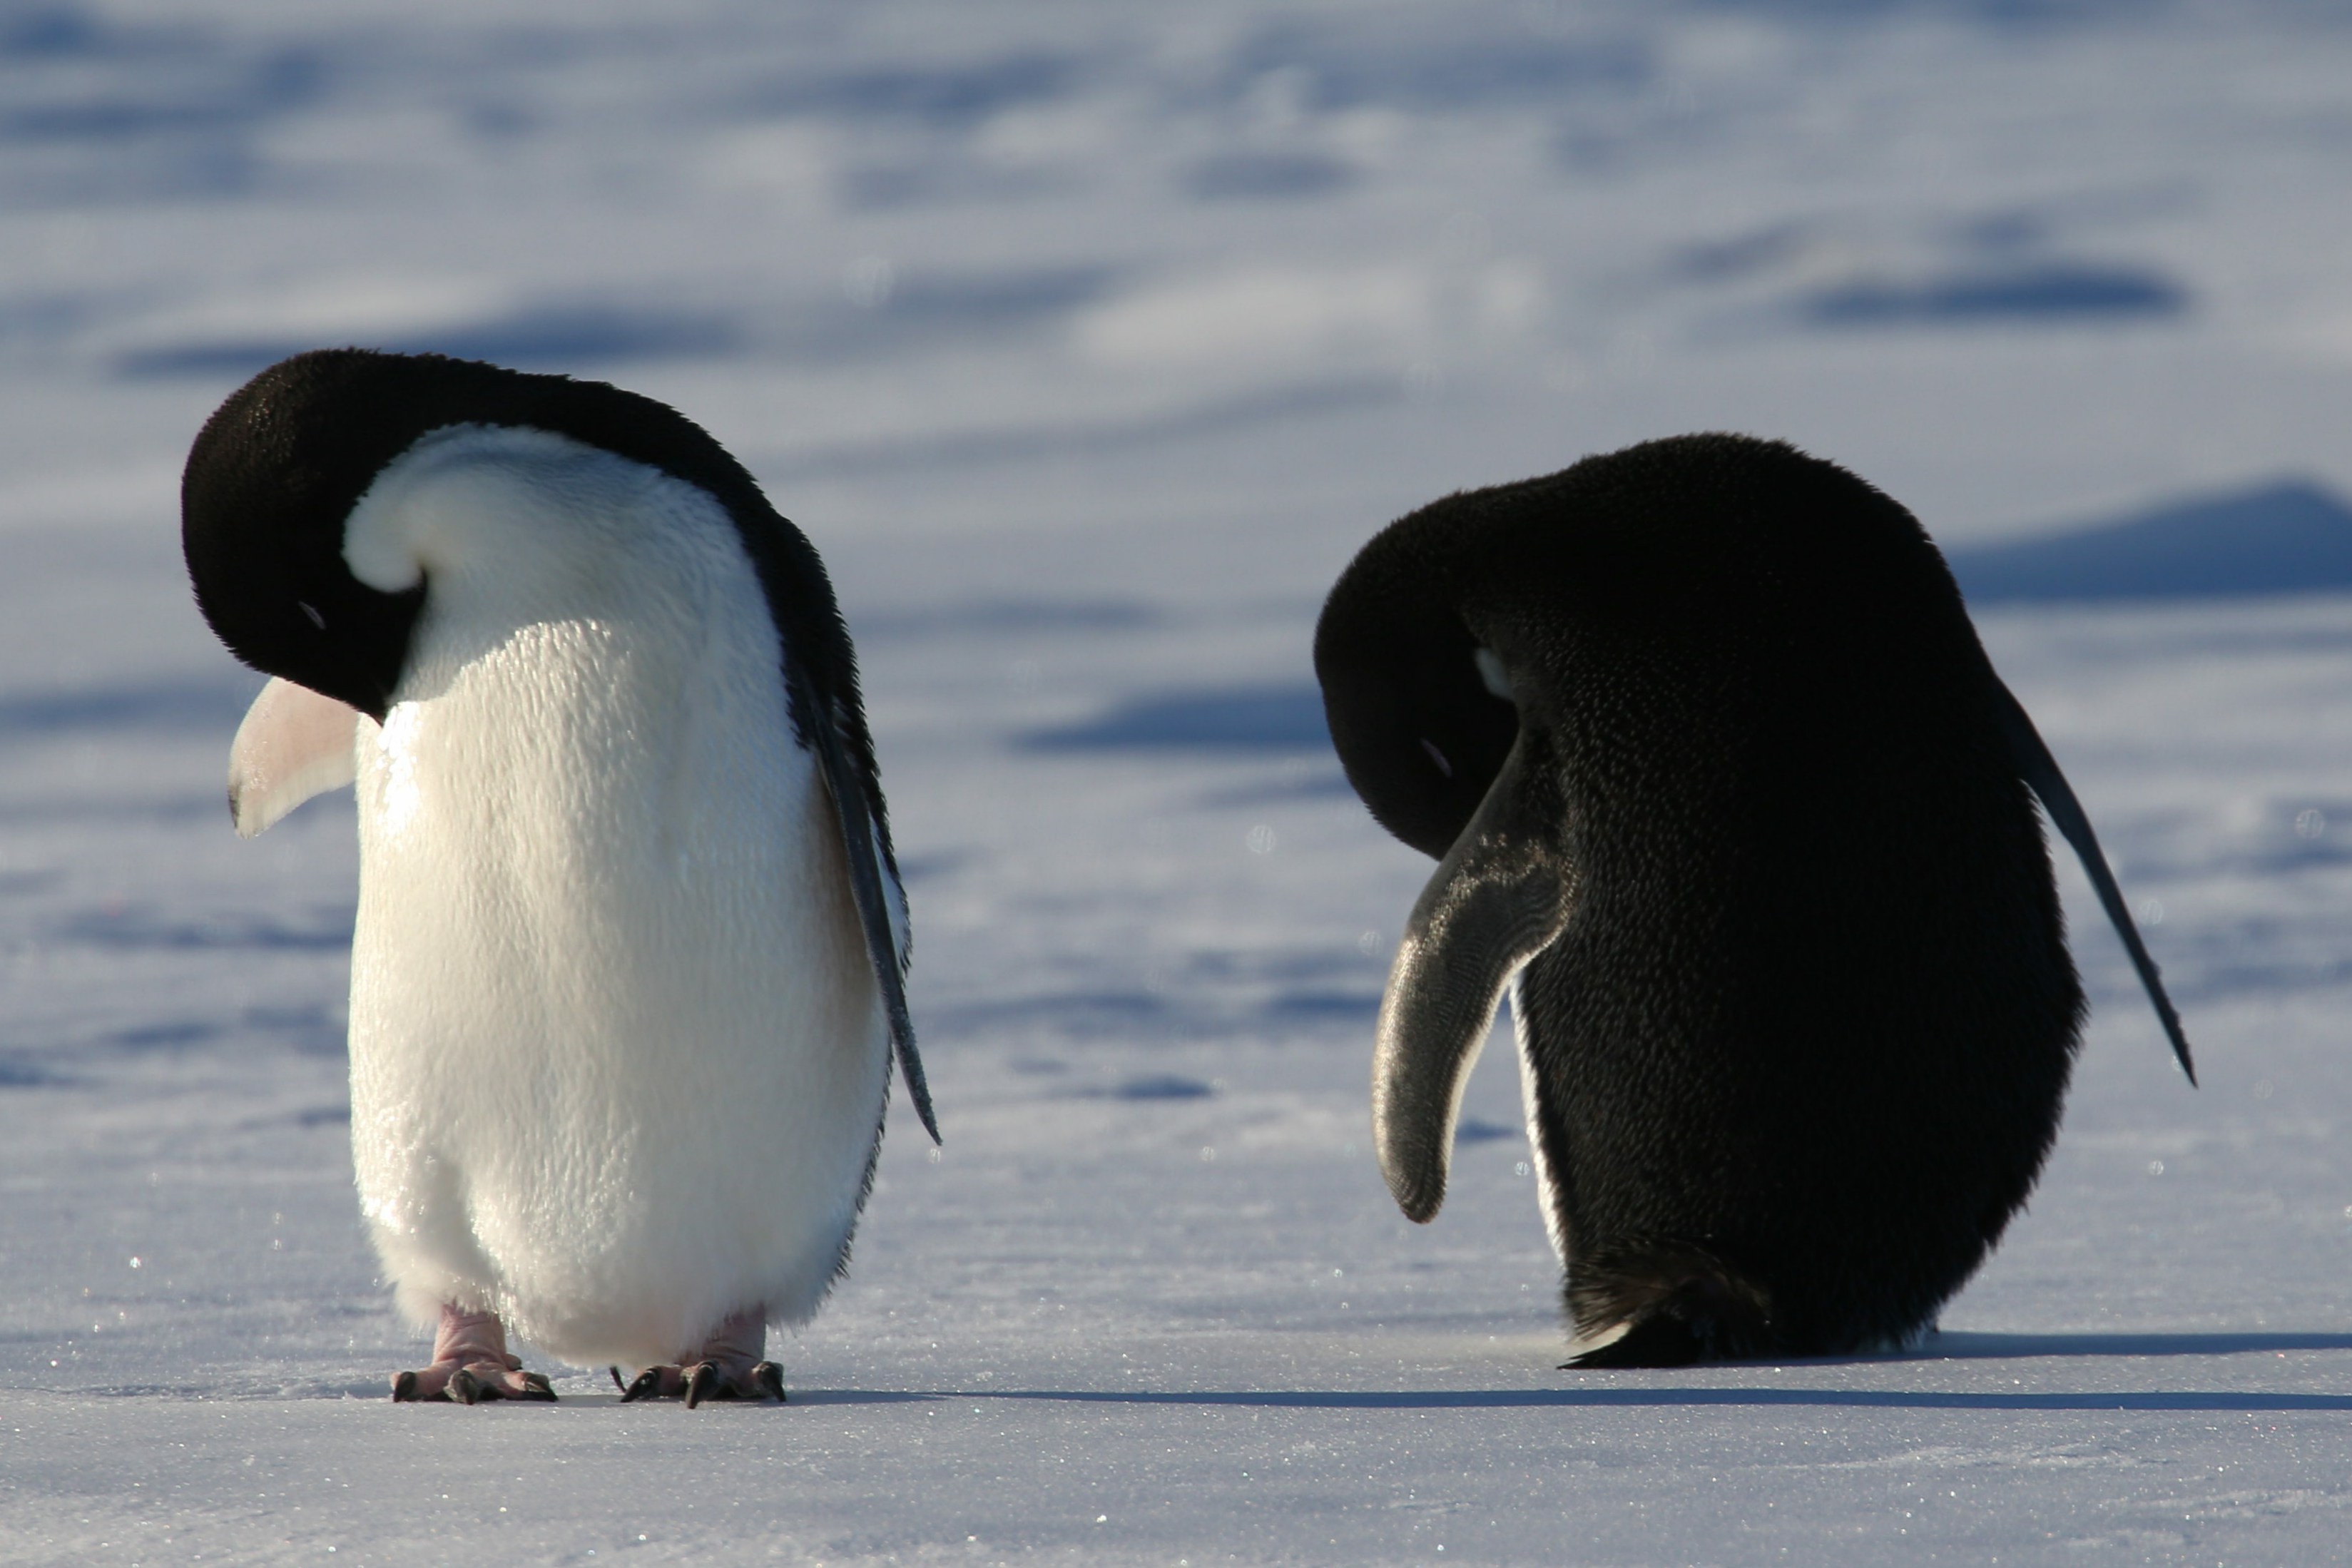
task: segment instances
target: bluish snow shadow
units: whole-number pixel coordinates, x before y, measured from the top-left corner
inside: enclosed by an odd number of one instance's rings
[[[1339,1025],[1368,1030],[1379,1009],[1379,991],[1286,991],[1258,1003],[1225,998],[1216,992],[1171,984],[1171,993],[1184,992],[1183,1002],[1143,990],[1076,990],[998,1002],[933,1005],[925,1010],[936,1027],[961,1034],[981,1034],[1013,1028],[1034,1036],[1042,1032],[1067,1040],[1119,1040],[1130,1043],[1229,1038],[1250,1030],[1286,1032]]]
[[[1183,179],[1188,193],[1201,200],[1297,201],[1332,195],[1356,183],[1356,169],[1341,160],[1316,153],[1239,152],[1209,157],[1193,165]]]
[[[334,71],[330,56],[307,45],[252,47],[217,30],[184,22],[115,21],[78,5],[11,5],[0,14],[0,63],[10,78],[0,112],[0,143],[11,153],[3,172],[12,196],[75,204],[233,195],[250,190],[262,176],[255,139],[271,122],[315,105],[325,96]]]
[[[1283,23],[1263,30],[1235,51],[1224,71],[1228,92],[1244,95],[1272,72],[1283,72],[1300,84],[1302,100],[1320,110],[1371,107],[1436,111],[1536,103],[1549,104],[1594,89],[1622,89],[1645,85],[1656,75],[1651,45],[1632,36],[1571,39],[1526,33],[1480,36],[1457,26],[1381,26],[1352,16],[1342,25]]]
[[[2326,489],[2306,480],[2284,480],[2247,490],[2163,504],[2119,519],[2050,537],[1953,551],[1947,557],[1970,604],[2073,600],[2174,599],[2308,593],[2352,587],[2352,510]]]
[[[260,1039],[304,1056],[329,1058],[343,1056],[347,1047],[347,1028],[340,1014],[323,1005],[279,1008],[256,1007],[226,1016],[166,1018],[122,1028],[100,1037],[100,1043],[131,1054],[173,1053],[200,1047],[249,1045]],[[303,1113],[301,1125],[316,1124],[309,1113]]]
[[[1047,1036],[1067,1040],[1118,1039],[1132,1043],[1224,1038],[1253,1031],[1276,1036],[1336,1027],[1368,1030],[1379,1006],[1381,970],[1350,946],[1341,950],[1276,952],[1199,952],[1184,956],[1156,987],[1080,984],[1021,996],[966,1002],[929,1002],[924,1010],[935,1028],[964,1036],[1013,1030],[1032,1045]],[[1177,1098],[1174,1094],[1146,1094],[1122,1098]]]
[[[11,740],[100,731],[140,731],[178,733],[218,733],[225,746],[253,700],[254,690],[242,682],[191,680],[0,696],[0,737]]]
[[[808,301],[773,317],[713,308],[634,304],[611,300],[574,299],[389,333],[327,329],[293,334],[268,331],[160,343],[129,350],[110,362],[115,374],[132,378],[208,377],[238,380],[298,352],[346,342],[402,353],[435,353],[544,371],[577,371],[586,366],[766,354],[802,363],[840,363],[1028,332],[1054,324],[1104,294],[1116,277],[1106,266],[1059,266],[912,275],[876,285],[870,297]]]
[[[2141,1333],[2011,1333],[1989,1331],[1944,1331],[1925,1342],[1915,1354],[1929,1359],[1995,1359],[2087,1356],[2102,1357],[2192,1356],[2352,1350],[2352,1332],[2286,1331]]]
[[[118,912],[94,911],[76,915],[58,928],[56,940],[115,950],[182,951],[245,951],[332,952],[349,950],[356,911],[350,909],[318,911],[310,921],[299,923],[249,913],[218,914],[196,919],[173,919],[153,910],[128,909]]]
[[[2038,323],[2170,318],[2186,312],[2189,296],[2180,285],[2150,269],[2044,260],[2010,267],[1973,268],[1919,280],[1857,280],[1811,292],[1797,306],[1801,319],[1818,327],[1845,329],[1915,326],[1971,326],[2013,321]]]
[[[1217,1093],[1212,1084],[1178,1074],[1151,1074],[1129,1078],[1108,1091],[1093,1091],[1092,1097],[1105,1097],[1132,1101],[1184,1100],[1212,1098]]]
[[[972,63],[933,66],[884,66],[814,74],[781,75],[752,86],[736,97],[734,108],[755,115],[911,121],[936,129],[967,129],[1005,110],[1054,100],[1070,94],[1084,77],[1084,61],[1071,55],[1030,51]]]
[[[1177,441],[1265,428],[1286,420],[1357,411],[1394,403],[1405,395],[1403,384],[1393,377],[1351,376],[1303,383],[1211,401],[1161,415],[1125,421],[970,432],[939,437],[844,443],[797,456],[762,462],[761,470],[787,479],[842,478],[1058,458],[1102,456]]]
[[[567,369],[582,364],[717,356],[731,353],[743,345],[743,332],[731,319],[716,313],[633,309],[608,305],[581,304],[538,308],[450,327],[375,339],[362,345],[407,353],[433,353],[539,369]],[[133,351],[114,361],[116,373],[131,377],[202,376],[240,380],[289,355],[320,347],[340,345],[332,332],[324,336],[268,336],[199,342]]]
[[[1031,731],[1019,739],[1023,749],[1042,752],[1081,752],[1127,750],[1245,752],[1328,752],[1331,746],[1319,690],[1314,687],[1287,685],[1173,691],[1133,698],[1097,718],[1074,724]]]
[[[1143,629],[1160,624],[1162,617],[1155,607],[1138,600],[1069,600],[990,598],[924,607],[858,612],[852,624],[852,632],[859,637],[912,637],[962,634],[1084,633]]]

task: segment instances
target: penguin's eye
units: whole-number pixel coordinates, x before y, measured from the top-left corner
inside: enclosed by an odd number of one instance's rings
[[[1449,760],[1435,743],[1424,736],[1419,739],[1419,744],[1444,778],[1451,780],[1454,775],[1454,769]]]

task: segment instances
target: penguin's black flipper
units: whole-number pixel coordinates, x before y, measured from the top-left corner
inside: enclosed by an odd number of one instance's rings
[[[2073,847],[2105,910],[2131,958],[2183,1070],[2193,1087],[2197,1081],[2189,1044],[2180,1020],[2162,984],[2158,967],[2145,946],[2087,817],[2029,715],[2005,685],[1995,681],[2000,695],[2001,722],[2014,762],[2052,822]]]
[[[919,1119],[936,1144],[940,1141],[905,992],[904,898],[894,870],[886,862],[882,840],[868,805],[867,795],[828,706],[803,690],[806,711],[825,717],[807,727],[837,815],[851,887],[869,957],[884,1002],[897,1060]]]
[[[1421,1224],[1432,1220],[1444,1200],[1461,1092],[1490,1026],[1503,990],[1518,968],[1559,937],[1571,912],[1576,875],[1564,846],[1564,810],[1551,768],[1528,762],[1533,746],[1524,730],[1480,805],[1416,902],[1398,950],[1380,1013],[1374,1057],[1373,1112],[1375,1142],[1386,1183],[1406,1216]]]

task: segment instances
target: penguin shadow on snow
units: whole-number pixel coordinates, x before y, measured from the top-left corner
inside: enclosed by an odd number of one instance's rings
[[[908,1400],[1349,1411],[1670,1408],[1913,1409],[1954,1411],[2321,1413],[2352,1412],[2352,1394],[2188,1390],[1979,1392],[1973,1391],[1692,1386],[1612,1386],[1494,1390],[1216,1391],[1175,1392],[1059,1390],[943,1391],[891,1396],[849,1392],[831,1402],[847,1404]]]

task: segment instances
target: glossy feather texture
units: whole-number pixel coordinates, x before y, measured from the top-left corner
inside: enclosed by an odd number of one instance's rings
[[[1351,782],[1383,824],[1444,861],[1417,909],[1382,1008],[1379,1082],[1450,1083],[1510,969],[1530,1119],[1573,1334],[1594,1365],[1853,1350],[1911,1336],[1973,1271],[2028,1194],[2054,1134],[2083,1007],[2010,709],[1937,552],[1907,512],[1850,474],[1776,443],[1693,436],[1636,447],[1540,479],[1451,497],[1404,519],[1370,542],[1333,590],[1318,632],[1317,662],[1333,735]],[[1414,1174],[1391,1185],[1412,1218],[1434,1212],[1453,1124],[1449,1096],[1381,1089],[1381,1147]],[[1524,952],[1519,922],[1424,918],[1549,881],[1566,915],[1550,939]],[[1551,821],[1498,855],[1493,818]]]

